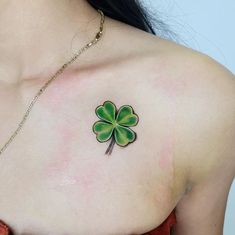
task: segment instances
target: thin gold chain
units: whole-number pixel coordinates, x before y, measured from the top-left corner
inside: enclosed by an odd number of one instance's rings
[[[22,119],[18,125],[16,129],[7,141],[0,150],[0,156],[15,138],[20,131],[27,120],[32,109],[34,105],[38,99],[46,89],[59,75],[63,73],[66,68],[71,64],[85,51],[98,42],[101,38],[103,34],[103,29],[105,18],[104,13],[100,10],[98,8],[98,12],[99,12],[101,16],[99,32],[97,33],[96,34],[95,38],[88,43],[77,52],[74,55],[70,60],[62,65],[50,78],[40,89],[33,98],[30,103]]]

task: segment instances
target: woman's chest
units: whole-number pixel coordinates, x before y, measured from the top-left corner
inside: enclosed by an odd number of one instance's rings
[[[7,222],[20,232],[44,234],[136,234],[147,231],[157,226],[172,209],[176,199],[174,195],[174,169],[173,160],[174,138],[171,134],[172,122],[167,118],[168,130],[164,131],[161,127],[163,118],[159,119],[159,130],[157,135],[150,113],[150,108],[143,105],[143,100],[137,98],[137,94],[130,96],[125,94],[129,89],[112,89],[112,93],[106,88],[107,94],[103,94],[104,89],[92,89],[86,93],[90,83],[80,83],[78,88],[72,82],[66,84],[66,94],[59,84],[50,90],[49,96],[45,95],[31,113],[21,132],[17,136],[1,157],[0,162],[0,186],[0,218]],[[137,136],[136,140],[125,148],[115,144],[111,155],[104,155],[110,141],[102,143],[98,142],[92,128],[93,124],[100,119],[95,112],[96,107],[107,99],[115,102],[117,111],[121,105],[131,105],[140,119],[137,126],[131,127]],[[8,120],[2,128],[1,143],[8,137],[13,127]],[[80,95],[75,94],[76,88],[80,91]]]
[[[172,208],[172,194],[171,189],[173,182],[171,172],[166,173],[159,168],[157,160],[146,151],[142,151],[139,147],[137,152],[130,148],[125,150],[116,145],[111,156],[103,155],[108,143],[94,148],[89,140],[79,141],[79,136],[71,135],[70,131],[66,130],[61,139],[46,132],[43,134],[35,127],[35,135],[20,138],[2,155],[1,164],[0,183],[1,187],[0,192],[0,218],[8,221],[11,226],[19,231],[33,232],[40,231],[40,235],[48,232],[55,234],[134,234],[145,229],[156,227]]]
[[[170,190],[172,182],[155,168],[155,172],[151,165],[156,163],[145,155],[124,154],[116,153],[108,157],[95,151],[80,150],[67,152],[63,147],[59,146],[57,150],[53,149],[48,151],[46,149],[26,145],[16,151],[8,151],[7,159],[1,159],[0,218],[6,221],[17,231],[23,231],[34,234],[44,234],[48,233],[57,234],[134,234],[145,229],[157,226],[172,207],[172,195]]]

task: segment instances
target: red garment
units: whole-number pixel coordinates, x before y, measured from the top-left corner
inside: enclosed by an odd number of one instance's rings
[[[147,233],[143,234],[144,235],[170,235],[170,230],[172,226],[176,224],[176,220],[175,211],[172,211],[172,212],[164,222],[159,226],[155,229]],[[13,235],[13,234],[10,229],[4,222],[0,221],[0,235]]]
[[[163,223],[159,226],[153,230],[149,232],[142,234],[145,235],[170,235],[171,229],[175,224],[176,226],[177,221],[176,218],[175,211],[174,209],[171,213]]]
[[[12,234],[8,226],[1,221],[0,222],[0,235],[12,235]]]

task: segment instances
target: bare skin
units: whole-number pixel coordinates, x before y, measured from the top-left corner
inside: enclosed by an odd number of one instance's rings
[[[235,80],[233,74],[208,56],[144,32],[135,28],[106,17],[104,37],[97,45],[87,51],[55,81],[51,85],[40,98],[23,130],[9,147],[0,157],[0,218],[12,227],[16,235],[72,234],[103,235],[117,235],[142,234],[152,230],[162,223],[175,207],[178,222],[174,234],[179,235],[220,235],[222,232],[227,196],[235,171]],[[83,1],[63,1],[55,8],[55,1],[39,1],[25,5],[27,1],[8,1],[0,0],[0,124],[0,142],[2,146],[18,123],[30,100],[49,77],[72,53],[93,38],[99,27],[99,14]],[[109,143],[102,144],[97,141],[91,127],[97,119],[94,112],[95,108],[106,100],[111,100],[119,107],[125,104],[132,105],[141,120],[133,129],[138,135],[137,141],[125,148],[115,145],[111,156],[103,155]],[[71,40],[76,33],[71,47]]]

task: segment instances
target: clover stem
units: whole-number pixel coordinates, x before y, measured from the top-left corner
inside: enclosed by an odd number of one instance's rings
[[[105,153],[106,154],[111,155],[115,142],[115,139],[113,135],[110,143]]]

